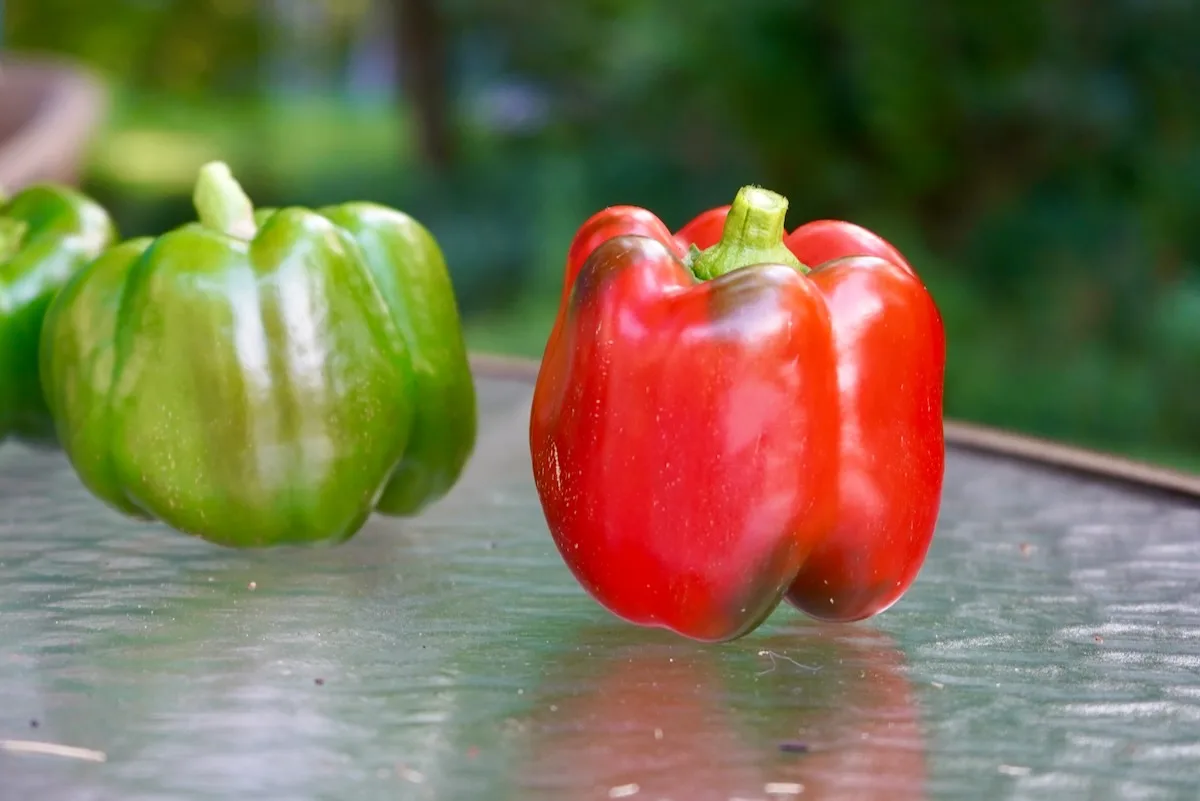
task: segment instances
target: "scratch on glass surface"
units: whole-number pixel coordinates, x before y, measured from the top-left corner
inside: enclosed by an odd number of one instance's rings
[[[425,780],[425,775],[416,770],[400,764],[397,768],[397,774],[404,780],[414,784],[422,784]]]
[[[770,659],[771,666],[764,671],[760,671],[757,675],[763,675],[774,671],[777,667],[777,659],[787,661],[799,669],[814,672],[819,671],[819,666],[811,666],[805,665],[783,654],[768,650],[760,650],[757,655],[761,657],[766,657]]]
[[[1001,774],[1017,777],[1029,775],[1032,771],[1030,767],[1001,764],[997,769]]]
[[[97,750],[76,747],[55,743],[24,740],[7,740],[0,740],[0,751],[18,754],[55,756],[95,762],[104,762],[108,759],[105,753]]]

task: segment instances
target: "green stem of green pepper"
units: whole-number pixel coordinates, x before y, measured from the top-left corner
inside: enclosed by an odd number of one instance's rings
[[[193,199],[201,224],[235,238],[250,240],[257,234],[253,203],[235,178],[226,162],[209,162],[201,167],[194,190]]]
[[[784,246],[783,239],[788,202],[785,197],[769,190],[753,186],[740,188],[726,218],[721,241],[704,251],[693,251],[691,269],[700,280],[709,280],[745,266],[770,263],[787,265],[806,273],[808,269]]]
[[[4,263],[11,259],[21,248],[29,226],[23,221],[4,218],[0,218],[0,263]]]

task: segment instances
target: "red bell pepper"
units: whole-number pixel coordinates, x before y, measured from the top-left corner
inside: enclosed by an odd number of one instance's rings
[[[753,631],[784,599],[817,619],[855,621],[884,611],[906,592],[922,566],[936,524],[944,469],[942,406],[945,349],[941,315],[917,275],[896,249],[866,229],[844,222],[818,220],[784,235],[786,198],[749,186],[739,192],[732,206],[706,211],[674,235],[650,211],[627,206],[604,209],[583,224],[569,250],[561,305],[541,362],[529,426],[536,487],[551,534],[569,569],[593,598],[621,618],[707,641],[729,640]]]

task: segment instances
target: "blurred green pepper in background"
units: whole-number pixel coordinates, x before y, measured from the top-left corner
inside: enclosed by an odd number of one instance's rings
[[[55,426],[44,401],[39,378],[39,340],[46,309],[67,280],[114,242],[118,234],[106,210],[87,196],[69,187],[46,183],[27,187],[8,200],[0,196],[0,436],[12,435],[36,444],[51,444]]]
[[[372,203],[351,203],[315,211],[294,207],[256,212],[223,162],[201,168],[194,196],[200,219],[153,239],[133,239],[110,249],[67,285],[48,311],[41,342],[44,390],[63,446],[84,483],[101,499],[130,516],[152,519],[223,545],[253,546],[342,541],[357,533],[373,510],[396,515],[413,514],[453,487],[473,449],[476,435],[476,399],[454,293],[438,244],[423,226],[403,213]]]

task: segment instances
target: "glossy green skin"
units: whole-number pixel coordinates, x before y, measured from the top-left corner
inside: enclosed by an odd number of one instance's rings
[[[413,393],[415,418],[404,458],[377,503],[378,512],[394,515],[411,515],[449,491],[458,479],[473,448],[477,433],[476,396],[454,291],[440,248],[428,230],[406,215],[374,204],[356,203],[321,209],[322,214],[352,235],[364,253],[409,352],[416,381]]]
[[[52,445],[55,425],[44,400],[39,377],[39,340],[46,308],[68,279],[115,241],[117,232],[107,212],[98,204],[72,188],[50,184],[38,184],[21,191],[6,203],[0,202],[0,436],[11,436],[40,445]]]
[[[454,484],[473,448],[476,428],[475,396],[449,279],[434,239],[407,215],[371,204],[350,204],[319,212],[291,208],[259,214],[260,230],[250,243],[194,224],[150,240],[131,240],[111,249],[63,289],[47,315],[42,345],[44,385],[61,440],[82,481],[99,497],[129,515],[158,519],[181,531],[225,545],[245,547],[343,541],[358,531],[373,511],[406,515],[437,499]]]

